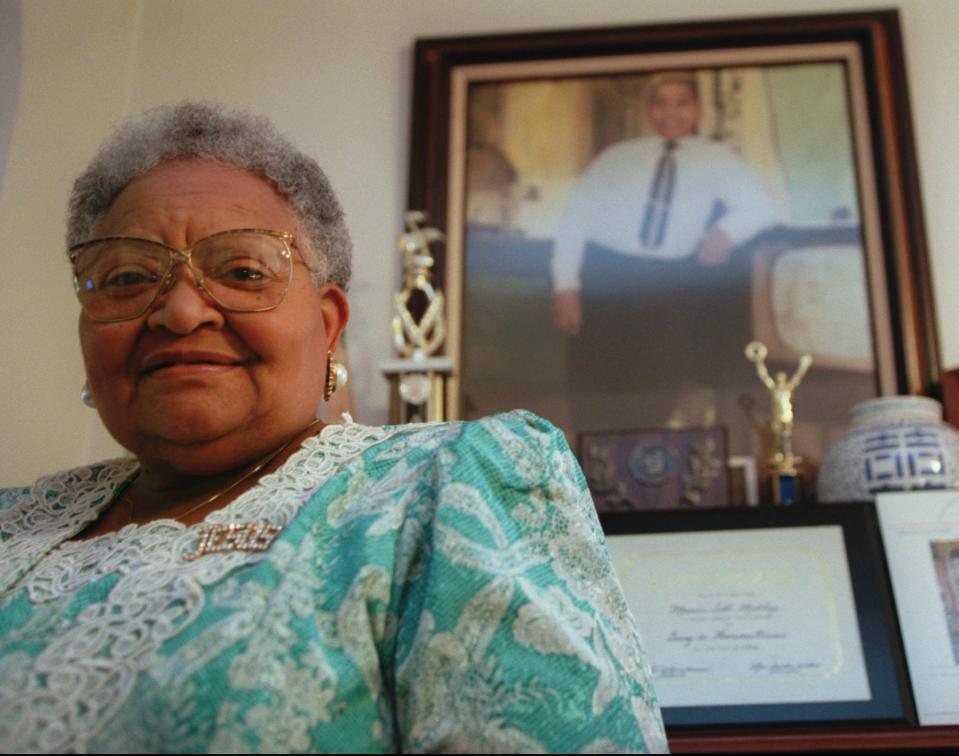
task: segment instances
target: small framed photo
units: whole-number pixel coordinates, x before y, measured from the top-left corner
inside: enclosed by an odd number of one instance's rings
[[[722,427],[678,430],[663,429],[607,432],[587,432],[579,435],[579,452],[580,460],[598,512],[633,510],[725,507],[729,505],[729,478],[726,459],[726,434]]]
[[[894,609],[883,563],[875,510],[870,502],[813,507],[765,507],[691,511],[608,512],[599,514],[612,558],[647,649],[665,721],[669,727],[864,722],[905,725],[912,719],[912,704],[902,658]]]
[[[920,725],[959,725],[959,491],[912,491],[878,494],[877,507]]]
[[[729,458],[727,463],[730,479],[730,488],[731,506],[747,506],[751,507],[758,506],[760,502],[756,461],[753,456],[734,456]]]

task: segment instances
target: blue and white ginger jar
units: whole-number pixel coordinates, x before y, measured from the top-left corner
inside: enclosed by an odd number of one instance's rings
[[[936,400],[917,396],[892,396],[868,400],[855,405],[849,412],[849,430],[839,437],[827,453],[818,475],[818,499],[822,502],[856,501],[873,500],[878,492],[920,489],[942,489],[959,487],[959,432],[942,421],[942,407]]]

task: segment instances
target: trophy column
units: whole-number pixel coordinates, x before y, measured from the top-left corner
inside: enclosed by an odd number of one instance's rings
[[[390,382],[389,422],[393,424],[419,422],[439,422],[446,419],[446,383],[452,371],[452,361],[445,357],[418,360],[400,359],[386,361],[381,364],[381,370]]]
[[[420,226],[427,218],[421,211],[410,211],[404,216],[407,230],[397,241],[404,263],[404,289],[394,296],[394,313],[392,321],[393,343],[400,357],[381,363],[381,369],[390,384],[389,422],[393,423],[436,422],[446,420],[447,382],[453,370],[452,360],[444,356],[433,356],[440,349],[446,336],[445,302],[442,292],[432,287],[430,270],[435,263],[429,249],[429,243],[445,238],[438,229]]]

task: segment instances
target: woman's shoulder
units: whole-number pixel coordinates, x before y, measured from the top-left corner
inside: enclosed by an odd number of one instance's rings
[[[563,438],[562,432],[547,420],[528,410],[518,409],[476,419],[388,426],[399,436],[407,437],[438,438],[454,443],[482,441],[487,435],[492,440],[511,438],[515,434],[538,438],[547,437],[559,439]]]
[[[124,480],[139,466],[137,460],[131,457],[121,457],[65,469],[42,475],[29,485],[19,486],[0,487],[0,508],[21,497],[32,493],[43,492],[49,497],[54,496],[57,492],[72,490],[73,486],[78,483],[93,485],[107,484],[115,479]]]
[[[26,487],[8,487],[0,488],[0,511],[6,510],[13,506],[26,495],[30,492],[30,486]]]
[[[531,495],[537,498],[550,498],[546,492],[563,490],[576,499],[586,491],[585,481],[562,432],[545,419],[525,410],[515,410],[473,420],[386,426],[379,429],[380,437],[365,447],[342,472],[352,481],[351,490],[362,481],[366,496],[376,496],[378,491],[393,492],[399,487],[415,488],[422,483],[430,493],[428,507],[439,506],[451,490],[463,493],[467,488],[496,508],[508,510],[516,503]],[[343,426],[327,439],[332,443],[372,429],[354,424]]]
[[[532,501],[549,509],[556,507],[572,514],[572,510],[589,509],[585,503],[589,496],[585,480],[562,432],[547,420],[525,410],[515,410],[473,420],[399,426],[382,442],[372,447],[364,461],[365,479],[374,489],[383,484],[391,490],[402,480],[407,485],[423,484],[430,493],[423,502],[430,509],[444,510],[455,500],[472,500],[475,505],[511,520],[516,508]]]
[[[536,459],[544,461],[554,455],[571,455],[564,433],[547,420],[527,410],[513,410],[477,419],[391,426],[380,447],[407,450],[417,458],[428,452],[437,464],[449,464],[468,458],[495,461],[505,465],[522,464],[528,467]],[[484,470],[494,469],[487,465]]]
[[[130,458],[117,458],[55,472],[42,476],[28,486],[0,488],[0,512],[6,512],[8,518],[12,511],[25,505],[31,510],[31,517],[35,518],[42,510],[56,520],[58,515],[68,513],[74,503],[84,508],[96,507],[112,494],[116,487],[128,479],[138,466],[137,460]]]

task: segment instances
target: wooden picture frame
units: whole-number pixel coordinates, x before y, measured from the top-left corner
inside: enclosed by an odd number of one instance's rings
[[[454,361],[446,414],[451,418],[469,418],[523,405],[562,426],[572,441],[579,432],[643,427],[727,426],[731,455],[768,459],[774,447],[768,428],[768,397],[741,349],[756,337],[768,345],[770,369],[792,372],[801,351],[813,351],[814,365],[796,395],[795,451],[806,458],[809,479],[854,403],[877,395],[935,392],[939,379],[939,357],[898,12],[881,11],[418,40],[415,48],[414,93],[408,206],[427,211],[431,224],[447,232],[447,249],[436,256],[436,280],[448,294],[450,328],[446,352]],[[638,93],[664,71],[684,71],[713,89],[737,86],[730,71],[748,69],[754,77],[801,70],[804,66],[839,67],[824,73],[842,80],[830,112],[847,116],[853,200],[819,223],[777,223],[756,234],[732,253],[748,266],[736,274],[737,300],[748,308],[749,329],[717,324],[722,350],[708,356],[702,349],[721,349],[709,313],[727,310],[711,299],[723,284],[709,284],[705,298],[685,286],[673,287],[666,302],[705,302],[704,331],[683,339],[664,334],[650,346],[638,347],[641,331],[655,329],[643,317],[609,322],[609,343],[589,360],[571,357],[570,341],[554,327],[550,308],[557,303],[550,279],[551,240],[528,233],[509,239],[509,225],[473,223],[509,210],[509,201],[532,205],[549,195],[556,216],[558,184],[525,182],[513,156],[473,135],[484,101],[512,93],[512,85],[582,83],[593,104],[607,102],[596,93],[622,84],[628,108],[642,122]],[[822,336],[836,330],[820,324],[816,344],[792,343],[768,326],[779,316],[769,295],[779,269],[788,271],[798,249],[809,255],[835,255],[861,270],[859,345],[868,340],[870,353],[847,359],[846,334],[841,332],[830,354]],[[662,372],[609,390],[594,375],[617,367],[632,352]],[[515,135],[557,134],[570,123],[543,106],[537,118],[524,121],[519,112],[509,127]],[[612,140],[610,121],[589,120],[593,143]],[[563,151],[545,151],[527,164],[537,166],[574,160]],[[714,108],[709,134],[721,136],[715,112],[731,110],[728,97]],[[812,292],[808,270],[793,280],[794,291]],[[823,300],[810,296],[803,321],[813,321]],[[803,195],[822,195],[827,179],[812,179]],[[532,104],[539,95],[523,89],[517,101]],[[568,196],[578,173],[563,178]],[[588,165],[600,148],[578,161]],[[510,200],[495,199],[508,187]],[[482,201],[493,197],[492,212]]]

